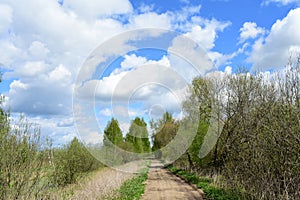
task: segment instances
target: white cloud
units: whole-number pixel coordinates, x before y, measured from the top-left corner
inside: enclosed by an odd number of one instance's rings
[[[152,12],[154,9],[154,4],[147,4],[141,3],[141,5],[139,7],[139,11],[143,13]]]
[[[32,114],[43,115],[66,115],[70,114],[71,110],[71,101],[69,101],[72,91],[71,84],[72,80],[70,76],[70,72],[62,65],[60,65],[52,70],[50,70],[47,74],[39,73],[39,71],[43,70],[43,67],[33,66],[40,63],[30,63],[24,66],[29,68],[27,73],[23,68],[20,72],[16,72],[16,75],[22,76],[22,79],[13,81],[10,85],[10,89],[5,95],[9,97],[9,101],[7,105],[11,110],[13,112],[20,112]]]
[[[245,22],[240,30],[240,39],[239,37],[240,42],[243,42],[247,40],[248,39],[254,39],[261,35],[265,34],[265,29],[260,27],[257,27],[257,24],[254,22]]]
[[[95,18],[107,16],[117,14],[127,14],[131,12],[132,12],[132,7],[130,1],[126,0],[91,0],[87,1],[77,0],[64,0],[63,3],[63,8],[65,8],[68,12],[68,10],[72,10],[81,17],[88,19],[95,19]]]
[[[30,61],[26,63],[21,67],[17,68],[12,72],[9,72],[5,73],[5,78],[20,78],[18,77],[27,78],[35,78],[45,73],[49,70],[49,66],[42,61],[36,61],[30,62]]]
[[[171,63],[173,68],[176,68],[183,77],[190,78],[191,78],[190,75],[186,74],[187,73],[192,69],[192,73],[195,75],[203,74],[208,70],[212,69],[213,67],[212,63],[208,56],[208,52],[207,50],[202,48],[193,41],[191,40],[187,37],[181,36],[179,36],[174,39],[171,47],[169,47],[168,51],[170,54],[174,54],[178,56],[179,56],[180,60],[185,62],[189,64],[188,65],[181,66],[176,64],[177,61]],[[189,70],[186,68],[189,66]]]
[[[37,117],[32,119],[38,121],[46,134],[56,139],[61,139],[62,144],[75,136],[71,113],[72,109],[72,89],[80,66],[93,49],[106,40],[117,34],[138,28],[156,28],[181,30],[198,42],[203,44],[207,50],[212,48],[218,32],[223,30],[228,24],[214,20],[208,20],[190,17],[199,14],[201,6],[185,7],[179,12],[172,12],[158,13],[154,12],[152,7],[145,7],[142,14],[134,13],[129,0],[121,0],[103,1],[93,0],[86,2],[78,0],[65,0],[62,6],[52,0],[37,1],[31,0],[24,1],[20,0],[13,1],[3,0],[0,5],[0,61],[9,71],[4,73],[4,78],[10,78],[17,79],[10,84],[10,89],[5,94],[7,98],[6,106],[11,108],[11,112],[22,112]],[[192,72],[181,68],[171,56],[165,56],[158,60],[152,60],[132,54],[126,56],[119,69],[115,69],[112,74],[100,80],[96,80],[91,77],[96,69],[92,68],[85,69],[82,81],[86,81],[80,91],[83,96],[91,97],[94,93],[94,88],[98,85],[96,92],[97,100],[101,99],[105,101],[110,100],[114,91],[118,100],[122,100],[136,90],[135,99],[143,99],[148,106],[152,106],[154,101],[167,102],[163,105],[168,109],[178,106],[178,102],[173,102],[171,93],[164,94],[162,89],[151,84],[138,88],[146,80],[161,83],[176,92],[185,87],[185,77],[192,78]],[[110,55],[116,55],[120,52],[132,50],[132,47],[126,44],[127,38],[120,38],[105,46],[105,52]],[[97,126],[86,130],[87,124],[90,118],[85,118],[81,127],[85,130],[87,141],[97,135]],[[188,54],[196,61],[198,50],[188,44],[178,44],[177,50],[184,47],[188,50]],[[128,86],[120,92],[114,90],[119,83]],[[145,110],[130,110],[129,115],[131,116],[145,112]],[[163,66],[162,68],[154,67],[152,71],[141,67],[147,65]],[[201,60],[196,63],[207,69],[211,67]],[[117,18],[120,13],[129,21],[125,23]],[[105,107],[101,112],[106,116],[109,114]],[[171,65],[177,73],[170,73]],[[155,98],[148,98],[153,94],[159,95]],[[106,61],[106,57],[101,59],[96,61]],[[136,36],[128,34],[132,39]],[[89,62],[95,61],[91,57]],[[182,79],[178,80],[178,74]],[[124,113],[121,108],[120,113]],[[173,49],[176,45],[174,42]]]
[[[202,47],[206,50],[210,50],[214,47],[214,43],[217,37],[217,32],[219,31],[221,32],[232,23],[228,22],[221,22],[217,20],[213,19],[212,20],[208,20],[201,18],[197,17],[199,18],[194,18],[194,25],[192,25],[190,30],[184,35],[188,37],[189,37],[198,43]]]
[[[63,119],[57,123],[57,127],[72,127],[74,124],[74,122],[72,118],[65,118],[67,119]]]
[[[130,123],[127,123],[123,122],[125,123],[121,123],[119,124],[121,131],[122,129],[123,135],[124,136],[125,136],[127,132],[128,132],[130,127]]]
[[[213,67],[217,67],[224,62],[224,58],[228,55],[224,55],[218,52],[213,51],[214,45],[215,47],[215,42],[218,37],[218,33],[224,31],[224,29],[231,25],[231,22],[227,21],[219,21],[213,18],[214,19],[207,19],[197,16],[193,16],[190,22],[186,23],[182,26],[183,25],[179,26],[179,28],[183,29],[187,32],[184,35],[195,41],[206,53],[212,60],[215,65],[216,66],[208,65],[203,65],[203,63],[202,62],[200,66],[202,71],[200,72],[202,73],[212,68]],[[202,59],[199,59],[199,61],[204,59],[203,58],[205,57],[202,52]]]
[[[185,22],[185,23],[189,21],[189,19],[187,19],[191,16],[194,16],[199,14],[201,9],[201,5],[196,5],[198,6],[186,6],[182,8],[183,9],[175,13],[173,13],[173,17],[174,21],[179,22]]]
[[[10,85],[10,86],[12,90],[12,92],[15,92],[16,94],[16,90],[21,89],[27,90],[28,88],[28,84],[27,86],[24,82],[23,84],[20,80],[14,80]]]
[[[127,70],[131,68],[136,68],[146,63],[147,61],[147,59],[145,57],[137,56],[134,54],[130,55],[125,55],[125,59],[121,64],[121,68],[125,70]]]
[[[24,56],[24,52],[13,44],[11,41],[7,40],[1,40],[0,38],[0,62],[8,68],[10,68],[12,64],[14,64],[18,63],[19,60],[14,59],[17,58],[22,59]]]
[[[112,110],[113,117],[114,116],[118,118],[133,117],[138,116],[139,112],[129,108],[129,107],[119,105],[115,105]]]
[[[269,34],[265,39],[261,38],[257,40],[253,46],[253,50],[250,55],[248,59],[249,62],[253,63],[255,69],[256,68],[263,69],[267,69],[286,66],[290,53],[294,52],[290,52],[299,49],[300,45],[300,31],[299,26],[300,12],[300,8],[296,8],[298,9],[291,10],[286,17],[281,20],[277,20],[273,25],[271,29]]]
[[[295,3],[296,4],[300,4],[300,1],[298,0],[264,0],[262,4],[265,5],[269,5],[271,3],[275,3],[279,5],[286,5]]]
[[[159,71],[146,71],[141,70],[137,71],[137,69],[150,65],[157,66],[170,67],[170,63],[167,57],[163,56],[160,60],[148,60],[144,57],[134,55],[136,54],[132,54],[130,55],[124,55],[124,61],[120,64],[122,68],[117,68],[112,71],[110,75],[99,80],[90,80],[84,83],[84,85],[79,87],[78,93],[81,97],[88,98],[92,98],[95,96],[97,100],[106,101],[110,101],[113,96],[119,99],[125,99],[130,96],[131,90],[134,85],[139,86],[139,84],[145,80],[145,76],[149,76],[149,72],[156,73],[157,75],[153,74],[152,79],[153,82],[163,82],[162,80],[167,78],[159,75]],[[145,91],[140,91],[140,97],[146,98],[149,93],[145,93]],[[116,91],[117,86],[122,87],[122,85],[123,84],[124,89],[120,91]],[[124,81],[123,82],[120,86],[120,81]],[[132,75],[133,73],[137,76]]]
[[[124,56],[125,60],[121,63],[121,68],[119,69],[115,69],[113,72],[113,74],[119,73],[123,71],[130,71],[144,65],[151,65],[149,64],[157,65],[161,65],[167,67],[171,66],[170,65],[170,63],[167,57],[165,56],[164,56],[159,60],[158,61],[154,60],[147,60],[147,57],[137,56],[134,54],[130,54],[132,55],[126,55]]]
[[[214,63],[215,67],[218,67],[223,64],[227,64],[225,65],[231,64],[231,60],[235,57],[245,52],[245,50],[249,45],[250,44],[246,43],[244,45],[234,52],[230,54],[222,54],[218,52],[214,52],[214,51],[208,53],[209,57],[212,61]]]
[[[172,26],[171,20],[171,16],[170,16],[166,13],[158,14],[154,12],[148,12],[140,15],[136,15],[130,20],[133,27],[136,28],[156,28],[167,29],[171,29],[171,24]]]
[[[72,77],[71,78],[71,74],[70,72],[66,67],[61,64],[59,66],[54,69],[54,70],[49,73],[49,78],[51,82],[57,82],[62,84],[67,83],[65,84],[69,84]]]
[[[205,77],[210,79],[217,80],[217,81],[220,80],[224,79],[226,76],[231,75],[232,75],[232,67],[230,66],[226,66],[224,71],[214,71],[206,74]]]
[[[41,42],[37,41],[33,41],[28,50],[30,54],[32,59],[41,60],[47,59],[46,58],[47,54],[49,53],[49,49],[47,48],[46,48],[45,44],[44,44]]]
[[[112,116],[112,112],[111,109],[107,108],[100,110],[99,114],[107,117],[111,117]]]
[[[8,31],[9,25],[11,24],[12,20],[12,16],[13,16],[11,7],[7,5],[3,4],[0,4],[0,35],[5,32]]]

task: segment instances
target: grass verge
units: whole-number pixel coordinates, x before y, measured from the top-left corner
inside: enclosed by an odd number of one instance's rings
[[[184,179],[188,182],[196,185],[198,188],[203,190],[204,194],[204,199],[215,200],[238,200],[245,199],[245,197],[241,192],[237,191],[230,190],[222,188],[219,187],[213,184],[213,179],[211,178],[204,177],[200,177],[195,174],[185,171],[181,169],[177,169],[177,168],[171,165],[167,166],[167,168],[174,174],[179,176]]]
[[[98,169],[93,171],[83,173],[78,176],[76,182],[71,184],[67,184],[66,186],[58,187],[54,187],[49,189],[46,194],[43,194],[43,195],[49,199],[70,199],[75,193],[75,191],[81,189],[81,186],[86,184],[88,182],[98,173],[106,170],[106,167],[102,167]]]
[[[144,193],[145,189],[145,181],[147,180],[149,167],[150,164],[148,162],[148,167],[147,168],[143,170],[141,174],[131,179],[124,182],[120,188],[119,188],[117,197],[111,198],[111,200],[139,200]]]

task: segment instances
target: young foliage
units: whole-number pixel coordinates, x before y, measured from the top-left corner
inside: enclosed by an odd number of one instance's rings
[[[133,120],[132,121],[129,130],[129,131],[126,135],[125,142],[130,146],[131,146],[134,151],[134,152],[141,153],[150,152],[150,144],[147,127],[147,123],[141,118],[137,117]]]
[[[55,185],[60,186],[64,186],[71,183],[75,183],[78,177],[84,173],[97,169],[100,165],[100,162],[94,158],[82,143],[76,138],[74,138],[69,145],[64,148],[54,150],[54,167],[55,167],[53,175],[53,181]]]
[[[110,122],[108,122],[107,126],[104,131],[104,137],[103,142],[104,146],[118,145],[123,141],[122,132],[119,126],[119,124],[117,120],[113,118],[112,118]]]

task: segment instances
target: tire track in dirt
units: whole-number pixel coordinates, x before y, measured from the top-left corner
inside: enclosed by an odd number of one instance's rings
[[[145,192],[141,199],[142,200],[172,200],[176,199],[193,200],[202,200],[203,198],[202,196],[203,192],[190,185],[180,178],[171,173],[169,170],[163,168],[163,164],[157,160],[153,160],[150,167],[146,184]]]

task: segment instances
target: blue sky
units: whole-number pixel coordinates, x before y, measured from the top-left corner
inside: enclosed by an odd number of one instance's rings
[[[62,1],[46,0],[42,2],[34,0],[1,0],[0,5],[0,60],[3,77],[0,86],[0,92],[6,96],[3,106],[11,111],[14,119],[22,112],[32,121],[41,125],[43,135],[52,138],[56,144],[64,144],[78,134],[87,143],[101,140],[103,131],[108,120],[113,116],[119,119],[120,125],[125,134],[133,117],[138,116],[148,119],[157,117],[167,110],[173,112],[175,117],[180,118],[182,96],[185,88],[195,75],[205,76],[218,70],[218,74],[233,73],[239,66],[245,66],[250,70],[274,71],[283,68],[288,60],[289,54],[300,52],[300,0],[182,0],[178,1],[138,0],[91,0],[87,2],[79,0],[66,0]],[[157,30],[152,33],[142,34],[133,30],[142,28],[151,28]],[[190,63],[183,59],[186,55],[200,68],[196,71]],[[198,45],[199,49],[192,48],[192,44]],[[133,36],[138,33],[140,40]],[[180,38],[181,34],[188,39]],[[97,60],[93,62],[91,55]],[[147,79],[149,84],[143,84]],[[158,29],[165,29],[161,33]],[[142,48],[152,46],[156,48]],[[150,72],[156,76],[149,75]]]

